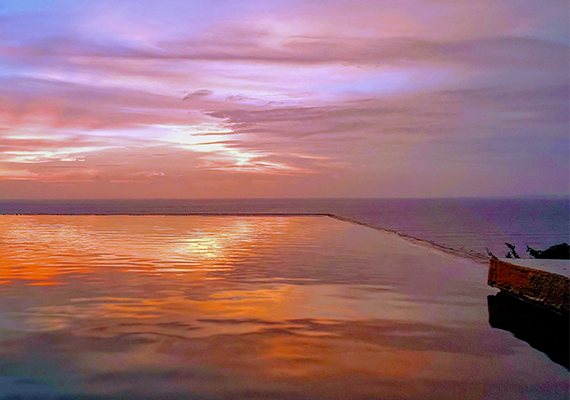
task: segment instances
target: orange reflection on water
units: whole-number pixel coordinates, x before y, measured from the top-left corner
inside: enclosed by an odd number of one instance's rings
[[[299,220],[292,218],[223,218],[215,217],[205,218],[205,223],[197,224],[195,219],[175,217],[87,216],[1,216],[0,221],[0,278],[4,284],[18,280],[61,282],[58,276],[64,274],[93,274],[98,267],[116,267],[149,274],[175,273],[181,275],[192,272],[206,274],[213,271],[228,271],[233,269],[233,262],[249,257],[259,249],[270,248],[276,244],[270,243],[299,225]]]
[[[268,339],[263,352],[259,357],[265,361],[264,374],[281,377],[293,377],[307,379],[338,379],[349,370],[353,374],[373,376],[380,376],[391,379],[401,379],[418,377],[426,371],[437,355],[433,352],[405,350],[394,351],[394,349],[356,340],[341,343],[343,347],[339,347],[339,341],[343,340],[341,335],[323,335],[318,337],[279,336]]]
[[[502,394],[520,395],[520,377],[536,385],[546,381],[567,392],[567,385],[553,366],[507,336],[488,330],[486,268],[408,243],[397,237],[328,218],[286,217],[35,216],[0,216],[0,359],[6,360],[6,376],[33,376],[70,395],[129,394],[132,398],[148,396],[235,398],[333,399],[356,398],[481,398],[498,382]]]
[[[52,280],[57,278],[61,271],[53,262],[53,253],[46,250],[37,249],[32,253],[22,254],[25,250],[21,249],[7,248],[4,246],[0,245],[0,284],[7,284],[17,280],[30,281],[28,284],[57,284],[57,282]],[[84,273],[89,268],[80,268]],[[78,273],[78,268],[75,269]]]

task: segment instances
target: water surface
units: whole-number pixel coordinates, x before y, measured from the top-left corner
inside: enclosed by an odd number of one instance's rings
[[[392,230],[453,249],[456,253],[469,256],[482,255],[487,259],[487,249],[500,257],[508,250],[504,242],[515,244],[520,254],[527,257],[525,250],[527,245],[540,249],[545,249],[557,243],[570,242],[570,199],[559,198],[514,198],[402,199],[201,199],[81,200],[22,200],[18,201],[0,200],[0,214],[192,214],[213,213],[236,214],[281,213],[306,214],[327,213],[357,221],[378,228]]]
[[[497,293],[486,285],[487,266],[414,244],[393,235],[326,217],[196,216],[0,216],[0,398],[109,398],[270,399],[457,399],[461,398],[516,399],[565,399],[568,395],[568,371],[508,332],[490,327],[486,296]]]

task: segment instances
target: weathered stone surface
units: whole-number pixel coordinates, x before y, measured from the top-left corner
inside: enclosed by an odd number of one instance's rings
[[[488,281],[489,285],[518,297],[536,302],[557,311],[568,314],[569,310],[570,296],[570,280],[568,276],[568,261],[559,261],[549,262],[545,260],[502,260],[492,256],[490,263]]]

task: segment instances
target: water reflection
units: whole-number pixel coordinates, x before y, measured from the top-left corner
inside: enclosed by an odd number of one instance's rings
[[[98,216],[68,217],[60,216],[14,217],[4,216],[0,222],[5,246],[0,247],[0,279],[4,284],[15,279],[25,279],[34,284],[46,283],[59,275],[71,273],[92,273],[94,268],[103,266],[122,267],[129,270],[146,273],[177,272],[181,273],[231,269],[234,262],[239,262],[264,249],[268,238],[275,242],[289,231],[300,228],[298,218],[273,218],[269,224],[267,218],[261,217],[254,221],[250,218],[207,218],[204,225],[196,223],[195,219],[171,217],[108,217]]]
[[[493,327],[511,332],[518,338],[525,341],[535,348],[547,354],[549,358],[555,362],[568,368],[570,353],[570,340],[568,315],[561,314],[544,308],[526,301],[518,299],[502,291],[497,294],[488,297],[489,317],[489,323]]]
[[[515,397],[566,398],[568,391],[567,372],[508,333],[488,327],[485,300],[491,289],[486,286],[485,267],[416,246],[396,237],[324,217],[267,217],[1,216],[0,221],[0,379],[0,393],[10,395],[73,396],[101,396],[111,398],[380,398],[496,398]]]

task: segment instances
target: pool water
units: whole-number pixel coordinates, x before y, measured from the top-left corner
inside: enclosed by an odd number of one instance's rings
[[[107,399],[137,398],[238,399],[551,399],[567,399],[569,391],[568,371],[508,332],[490,327],[487,297],[498,292],[486,285],[487,266],[418,245],[391,234],[325,217],[231,216],[0,216],[0,398]]]

